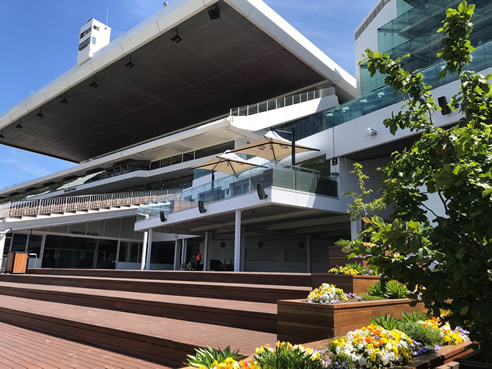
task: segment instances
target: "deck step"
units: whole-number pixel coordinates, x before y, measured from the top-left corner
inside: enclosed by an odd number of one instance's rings
[[[244,301],[205,298],[186,296],[164,295],[111,290],[101,290],[85,288],[69,287],[7,282],[0,282],[0,294],[4,295],[90,307],[128,312],[138,314],[163,317],[182,320],[255,330],[263,332],[276,333],[276,324],[277,308],[276,304]]]
[[[193,348],[209,345],[213,347],[224,347],[229,345],[246,355],[251,354],[257,346],[268,344],[273,345],[276,339],[275,334],[180,320],[135,314],[131,313],[42,301],[4,295],[0,300],[0,321],[93,345],[109,349],[118,352],[169,366],[180,366],[186,358],[187,354],[193,353]]]
[[[146,293],[170,295],[200,297],[220,299],[248,301],[274,303],[279,300],[305,298],[310,291],[312,287],[276,285],[268,285],[237,283],[210,282],[188,281],[160,280],[97,277],[45,275],[28,274],[22,275],[5,275],[0,275],[0,282],[9,282],[87,288],[106,290],[113,290]]]
[[[170,280],[212,282],[221,282],[226,281],[230,283],[262,284],[273,285],[280,285],[301,286],[310,287],[312,276],[308,273],[272,273],[250,272],[220,272],[208,271],[210,272],[159,270],[151,270],[147,271],[135,270],[118,270],[96,269],[60,269],[38,268],[29,270],[29,274],[44,275],[54,275],[77,276],[140,279]]]
[[[49,335],[29,330],[5,323],[0,323],[0,364],[0,368],[31,369],[46,369],[50,368],[63,369],[70,369],[77,368],[90,369],[173,369],[168,366],[164,366],[91,346]]]

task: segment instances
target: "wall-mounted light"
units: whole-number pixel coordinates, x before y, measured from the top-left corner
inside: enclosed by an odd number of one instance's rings
[[[178,43],[182,41],[182,38],[180,37],[178,31],[179,33],[179,28],[177,28],[176,31],[176,35],[171,38],[171,42],[172,41],[176,43]]]
[[[451,110],[448,104],[446,96],[442,96],[438,98],[438,105],[440,106],[442,115],[446,115],[451,113]]]
[[[164,211],[160,211],[159,213],[161,222],[165,222],[167,220],[165,215]]]
[[[208,11],[209,16],[210,20],[215,20],[220,19],[220,9],[218,5],[216,5],[216,6]]]
[[[63,99],[59,102],[64,105],[65,105],[69,103],[69,102],[66,97],[66,92],[63,96]]]
[[[16,126],[17,129],[22,129],[23,127],[19,122]]]
[[[125,68],[126,67],[130,69],[134,68],[135,66],[135,65],[132,61],[132,57],[130,54],[129,61],[125,64]]]
[[[0,135],[0,139],[4,139],[5,137],[1,132]]]
[[[372,136],[376,136],[377,134],[377,130],[373,128],[366,128],[365,131],[365,136],[367,137]]]
[[[221,248],[225,248],[226,244],[223,240],[222,243],[221,241],[219,245],[220,247]]]
[[[259,248],[263,248],[264,247],[264,243],[265,242],[262,241],[258,242],[258,246]]]
[[[96,78],[95,75],[91,84],[89,84],[89,87],[93,88],[97,88],[98,86],[98,84],[96,82]]]
[[[268,196],[265,192],[264,188],[262,183],[258,183],[257,186],[257,193],[260,200],[263,200],[267,198]]]
[[[206,212],[206,208],[205,207],[204,202],[203,200],[199,200],[198,203],[198,208],[200,213],[204,213]]]
[[[37,112],[36,117],[41,118],[45,117],[44,116],[44,115],[41,110],[41,109],[40,107],[38,114]]]

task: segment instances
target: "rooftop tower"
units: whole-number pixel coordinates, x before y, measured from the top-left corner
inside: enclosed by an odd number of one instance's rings
[[[80,28],[80,38],[78,50],[77,65],[80,65],[90,59],[96,52],[110,43],[110,38],[111,28],[108,26],[92,18]]]

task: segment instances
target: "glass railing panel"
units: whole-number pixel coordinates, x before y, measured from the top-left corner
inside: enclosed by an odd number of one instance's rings
[[[391,86],[386,86],[376,91],[329,110],[324,113],[324,129],[332,128],[336,126],[373,112],[396,103],[402,100],[401,94],[396,94]],[[473,59],[471,64],[465,68],[468,70],[480,71],[492,67],[492,42],[487,43],[478,47],[472,54]],[[424,69],[421,72],[425,78],[425,83],[435,88],[457,80],[457,73],[449,74],[443,79],[438,79],[438,75],[445,65],[443,62]]]
[[[274,187],[285,188],[293,190],[324,195],[329,196],[338,197],[338,183],[336,178],[328,176],[320,176],[319,172],[303,168],[284,165],[273,164],[269,164],[264,168],[258,168],[242,173],[238,176],[228,176],[207,184],[186,189],[178,196],[168,199],[143,205],[139,207],[138,215],[140,220],[159,217],[161,212],[167,214],[197,206],[199,201],[210,203],[240,196],[253,192],[255,192],[259,183],[263,184],[264,188]]]

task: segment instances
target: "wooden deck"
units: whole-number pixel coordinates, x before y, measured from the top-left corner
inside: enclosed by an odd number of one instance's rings
[[[274,344],[276,340],[275,334],[172,319],[127,313],[123,312],[92,308],[6,296],[2,296],[0,300],[0,320],[12,324],[83,342],[89,342],[97,346],[171,366],[179,366],[186,358],[186,354],[192,353],[194,348],[209,345],[215,347],[223,347],[230,345],[242,353],[247,354],[253,353],[256,347],[267,343]]]
[[[36,270],[24,275],[0,275],[0,322],[86,344],[173,368],[181,367],[188,354],[193,354],[195,348],[208,346],[224,348],[228,345],[246,356],[254,353],[255,348],[267,344],[274,345],[277,338],[277,300],[304,298],[311,289],[312,274],[274,273],[181,272],[167,271],[146,272],[136,271],[65,270]],[[20,341],[15,350],[24,349]],[[13,352],[4,354],[14,357],[19,354]],[[0,345],[0,356],[5,349]]]
[[[277,273],[243,272],[185,271],[161,270],[119,270],[97,269],[72,269],[50,268],[29,269],[29,274],[42,275],[78,276],[93,277],[146,279],[163,280],[210,282],[221,282],[236,283],[277,285],[298,286],[311,287],[311,281],[312,275],[309,273]]]
[[[102,290],[85,288],[6,282],[0,282],[0,295],[6,295],[74,305],[116,310],[138,314],[172,318],[189,321],[275,333],[277,326],[277,305],[272,303],[205,298],[186,296],[167,295],[111,290]]]
[[[171,368],[102,349],[53,336],[25,329],[0,322],[0,367],[7,369],[65,369],[69,368],[92,369],[106,369],[110,368],[117,369],[169,369]]]
[[[170,280],[157,280],[126,278],[93,277],[81,276],[47,275],[26,274],[22,275],[8,275],[0,275],[0,281],[11,282],[89,288],[105,290],[114,290],[147,293],[210,298],[273,303],[279,300],[303,298],[311,291],[311,287],[303,286],[257,284],[243,283],[213,282]]]

